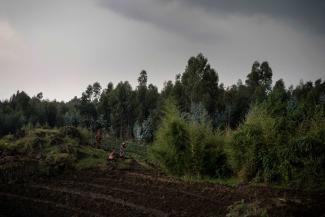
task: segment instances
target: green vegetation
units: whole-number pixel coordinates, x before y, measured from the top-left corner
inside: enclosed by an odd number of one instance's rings
[[[41,173],[48,175],[62,171],[67,168],[86,169],[98,167],[106,167],[106,152],[100,149],[96,149],[87,145],[84,129],[68,128],[63,128],[61,129],[41,129],[23,130],[21,136],[16,138],[14,136],[10,135],[3,137],[0,141],[0,150],[6,155],[23,156],[27,156],[32,159],[35,159],[39,161],[39,169]]]
[[[251,216],[260,217],[268,217],[267,211],[265,208],[261,208],[260,204],[258,202],[246,203],[244,202],[246,201],[242,200],[235,203],[229,207],[227,217],[247,217]]]
[[[100,149],[95,149],[91,147],[87,146],[82,146],[77,152],[78,158],[79,158],[76,163],[76,168],[79,169],[87,169],[99,167],[103,168],[107,165],[107,161],[106,159],[107,153],[104,151]]]
[[[157,132],[155,142],[151,149],[151,160],[167,172],[176,175],[188,175],[201,176],[208,175],[212,177],[224,177],[228,171],[225,153],[223,151],[223,142],[222,137],[213,132],[209,124],[201,121],[204,120],[204,114],[200,115],[199,121],[186,121],[180,117],[180,114],[175,104],[171,101],[167,101],[164,107],[164,116],[162,120],[161,125]]]
[[[232,137],[228,148],[229,160],[234,172],[238,174],[243,179],[248,181],[253,179],[257,182],[262,182],[284,184],[289,184],[293,186],[305,186],[311,188],[324,185],[325,177],[325,171],[324,167],[325,159],[325,136],[325,118],[324,111],[318,108],[301,122],[296,122],[292,121],[290,116],[280,116],[273,113],[263,104],[258,106],[254,106],[247,116],[246,120],[237,129],[232,132]],[[288,130],[288,123],[295,126]]]
[[[276,184],[283,186],[311,188],[319,188],[325,185],[325,82],[321,80],[302,82],[298,85],[287,88],[281,79],[272,84],[273,72],[268,62],[254,62],[245,82],[240,80],[234,85],[227,87],[220,83],[216,70],[211,67],[206,57],[201,54],[189,59],[184,71],[176,75],[175,81],[166,81],[161,92],[152,84],[148,84],[148,76],[146,71],[141,71],[138,80],[138,84],[134,90],[127,80],[114,86],[110,81],[104,89],[98,82],[88,86],[82,94],[68,102],[61,102],[44,100],[41,92],[32,98],[20,90],[8,100],[0,101],[0,155],[25,155],[39,159],[44,168],[61,167],[84,168],[101,167],[105,166],[105,152],[95,148],[97,132],[103,132],[102,148],[108,150],[117,149],[123,141],[128,141],[127,156],[157,167],[168,173],[182,177],[223,180],[231,177],[247,182]]]
[[[201,177],[194,176],[184,175],[186,176],[181,176],[180,179],[186,182],[193,183],[207,183],[223,185],[232,187],[237,186],[240,182],[241,181],[237,178],[233,176],[231,177],[222,178],[218,178],[206,176],[199,176]]]
[[[278,122],[270,116],[266,109],[255,106],[247,116],[246,121],[242,124],[236,130],[232,132],[232,137],[228,147],[229,159],[230,164],[235,172],[242,178],[246,180],[250,180],[257,176],[265,179],[260,181],[271,181],[275,179],[277,175],[279,162],[276,156],[276,148],[280,138],[277,138],[282,134],[278,134],[276,128]]]

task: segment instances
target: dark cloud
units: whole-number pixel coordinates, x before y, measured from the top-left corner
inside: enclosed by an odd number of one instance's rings
[[[193,19],[192,14],[185,10],[182,10],[182,7],[186,8],[192,10],[181,2],[170,0],[160,1],[162,0],[118,0],[120,1],[112,0],[98,0],[101,7],[108,8],[113,11],[133,20],[137,20],[145,23],[149,23],[154,26],[167,31],[182,35],[185,39],[193,39],[195,40],[200,39],[200,41],[207,43],[212,41],[221,36],[213,33],[208,29],[207,23],[201,23],[206,21],[206,19],[202,19],[200,11],[194,10],[191,12],[196,13],[196,17],[201,19]]]
[[[173,80],[176,73],[183,72],[188,58],[201,52],[209,58],[209,63],[218,71],[220,80],[227,85],[234,84],[239,77],[244,80],[254,61],[269,61],[274,73],[274,79],[283,78],[287,85],[298,84],[300,79],[307,80],[325,79],[324,75],[325,35],[323,26],[324,14],[324,3],[320,1],[309,3],[297,0],[250,0],[219,0],[212,1],[202,0],[56,0],[0,0],[0,99],[8,98],[18,89],[22,89],[33,95],[41,91],[48,97],[68,100],[77,95],[90,83],[100,81],[104,86],[109,80],[115,83],[126,79],[136,86],[138,74],[143,68],[149,72],[149,81],[161,87],[165,80]]]
[[[210,13],[219,15],[238,14],[247,16],[258,15],[266,15],[276,19],[280,19],[294,24],[295,28],[312,30],[325,35],[325,1],[321,0],[314,0],[310,1],[306,0],[227,0],[150,0],[121,0],[117,1],[113,0],[100,0],[100,4],[118,12],[126,16],[158,25],[164,28],[167,21],[172,28],[174,23],[170,21],[170,14],[166,14],[162,18],[160,13],[165,13],[164,8],[170,8],[176,5],[178,5],[203,9]]]
[[[182,1],[182,3],[195,6],[202,7],[210,11],[230,13],[239,13],[247,15],[258,14],[265,14],[277,18],[283,18],[293,22],[298,25],[305,25],[312,28],[318,32],[325,33],[325,1],[321,0],[310,0],[312,1],[304,0],[250,0],[246,1],[238,0],[199,0],[201,1],[193,0],[173,0],[176,1]]]

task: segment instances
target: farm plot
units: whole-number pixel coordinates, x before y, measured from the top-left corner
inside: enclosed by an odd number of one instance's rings
[[[269,187],[259,187],[247,186],[231,187],[206,183],[190,183],[175,179],[147,170],[130,167],[129,169],[119,170],[93,170],[78,172],[73,172],[50,178],[35,178],[27,182],[7,184],[0,184],[0,213],[4,216],[21,216],[25,217],[34,216],[114,216],[118,217],[131,216],[145,216],[168,217],[193,216],[197,217],[204,216],[208,217],[225,216],[234,216],[238,210],[234,204],[239,204],[241,209],[246,205],[253,204],[257,215],[259,210],[264,209],[269,216],[322,216],[325,212],[324,193],[307,193],[299,191],[274,189]],[[239,212],[253,212],[251,211],[243,210]],[[249,214],[254,217],[254,212]]]

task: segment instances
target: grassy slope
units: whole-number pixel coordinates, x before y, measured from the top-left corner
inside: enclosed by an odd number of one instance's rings
[[[54,167],[57,165],[64,165],[72,168],[81,169],[87,169],[95,167],[106,167],[106,152],[103,150],[94,148],[86,144],[81,144],[83,139],[83,135],[76,131],[76,135],[71,135],[71,133],[55,129],[34,129],[25,133],[20,138],[16,138],[11,135],[3,137],[0,141],[0,150],[3,155],[28,156],[33,159],[37,159],[42,167],[46,167],[44,170],[48,169],[47,167]]]

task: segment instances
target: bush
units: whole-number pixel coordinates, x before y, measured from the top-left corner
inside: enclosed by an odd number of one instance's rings
[[[27,156],[31,159],[37,160],[39,162],[38,169],[40,174],[49,175],[55,175],[62,172],[66,169],[74,168],[79,169],[84,169],[98,167],[104,167],[106,164],[106,151],[94,148],[80,144],[84,144],[83,138],[87,138],[89,131],[76,128],[71,127],[67,128],[63,128],[59,130],[55,129],[28,129],[24,137],[16,138],[12,135],[8,135],[0,139],[0,154],[6,156]]]
[[[105,167],[107,162],[106,159],[106,157],[107,153],[103,150],[99,149],[95,149],[91,147],[87,146],[81,146],[77,151],[77,155],[76,169],[80,170],[85,169],[87,169],[99,167]]]
[[[285,129],[286,123],[291,122],[287,117],[273,117],[263,105],[256,105],[251,110],[247,116],[245,122],[241,124],[238,128],[231,133],[231,139],[227,147],[227,151],[229,162],[234,172],[241,178],[248,181],[254,179],[257,181],[290,184],[295,186],[316,187],[322,185],[325,179],[325,115],[323,110],[318,110],[308,118],[305,119],[293,129]]]
[[[286,174],[286,178],[291,181],[296,185],[314,187],[323,184],[325,180],[325,114],[323,110],[318,110],[309,118],[303,121],[293,134],[289,138],[289,143],[287,147],[283,150],[283,161],[282,165],[284,174]]]
[[[79,144],[86,145],[91,144],[91,142],[92,132],[91,132],[87,129],[86,128],[66,126],[66,127],[61,128],[60,131],[63,135],[64,137],[66,136],[77,140]]]
[[[250,180],[255,177],[260,179],[260,181],[271,181],[278,178],[278,164],[277,151],[278,141],[280,140],[278,132],[278,125],[277,127],[278,120],[269,115],[265,107],[261,106],[254,106],[248,114],[244,123],[239,126],[237,130],[233,131],[231,141],[229,144],[231,146],[228,148],[229,160],[230,164],[235,173],[237,173],[239,177],[245,180]]]
[[[7,113],[2,113],[0,109],[0,138],[5,135],[9,134],[9,133],[13,134],[23,126],[25,122],[25,120],[24,116],[20,113],[11,112]]]
[[[157,132],[155,142],[151,149],[152,157],[153,162],[157,164],[164,170],[172,174],[178,175],[182,175],[188,173],[189,169],[189,165],[187,163],[189,162],[190,150],[189,130],[184,120],[179,117],[179,112],[175,104],[171,102],[167,102],[165,106],[164,111],[165,115]]]
[[[164,109],[164,117],[161,122],[161,124],[157,131],[154,143],[150,151],[152,161],[169,173],[176,175],[189,175],[200,176],[204,175],[215,176],[224,176],[227,170],[226,161],[226,157],[223,151],[223,140],[213,132],[211,127],[207,124],[194,122],[187,122],[179,116],[180,114],[175,104],[170,100],[166,102]]]
[[[230,174],[227,163],[227,159],[224,150],[224,135],[214,133],[211,127],[208,125],[196,123],[190,123],[190,132],[191,162],[191,174],[196,175],[206,175],[212,177],[216,177],[220,178],[226,176]]]
[[[260,202],[256,201],[254,202],[248,203],[243,200],[236,202],[230,206],[228,208],[229,213],[225,216],[228,217],[241,217],[239,216],[246,217],[250,216],[259,217],[268,217],[267,209],[262,207]]]

